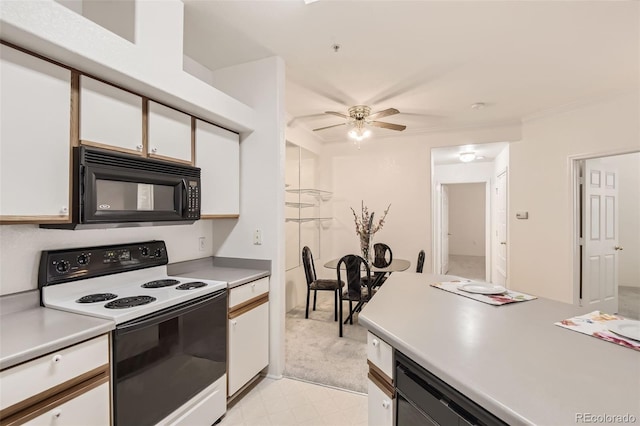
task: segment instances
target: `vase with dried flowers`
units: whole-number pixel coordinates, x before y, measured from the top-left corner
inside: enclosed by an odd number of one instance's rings
[[[372,260],[371,255],[371,244],[373,235],[383,227],[385,219],[390,208],[390,204],[384,212],[381,218],[374,224],[374,218],[375,212],[369,213],[368,208],[365,206],[363,200],[361,203],[361,213],[359,217],[352,207],[351,209],[354,216],[354,220],[356,229],[356,233],[359,237],[362,256],[369,264]]]

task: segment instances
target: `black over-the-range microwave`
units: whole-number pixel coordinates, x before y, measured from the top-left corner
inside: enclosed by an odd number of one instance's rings
[[[73,149],[73,185],[71,223],[39,225],[44,228],[78,229],[180,224],[188,224],[200,219],[201,191],[201,168],[127,154],[82,146]]]

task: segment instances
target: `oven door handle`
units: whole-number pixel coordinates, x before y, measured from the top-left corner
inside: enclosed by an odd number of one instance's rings
[[[159,324],[169,319],[185,315],[198,309],[209,303],[216,302],[224,298],[226,301],[227,289],[222,289],[197,299],[186,302],[173,307],[168,308],[159,312],[153,313],[117,326],[115,332],[116,335],[123,335],[144,328]]]

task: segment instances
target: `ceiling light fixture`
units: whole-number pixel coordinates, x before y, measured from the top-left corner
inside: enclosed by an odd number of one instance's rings
[[[479,102],[471,105],[471,108],[476,110],[483,109],[486,105],[485,103]]]
[[[465,162],[470,162],[477,158],[475,152],[462,152],[464,153],[460,153],[459,156],[460,161]]]

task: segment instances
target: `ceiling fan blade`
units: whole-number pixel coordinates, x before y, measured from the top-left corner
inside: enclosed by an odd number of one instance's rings
[[[399,113],[399,110],[398,110],[394,108],[387,108],[389,109],[382,110],[372,114],[367,117],[369,119],[375,119],[384,117],[397,114]]]
[[[332,125],[319,128],[313,129],[313,131],[316,131],[323,130],[335,127],[346,125],[348,123],[342,123],[340,124]]]
[[[348,116],[342,113],[337,112],[333,111],[327,111],[324,113],[333,115],[346,119],[350,118]]]
[[[407,126],[403,125],[400,125],[391,123],[376,121],[371,121],[369,124],[376,127],[384,128],[392,130],[401,131],[405,130]]]

